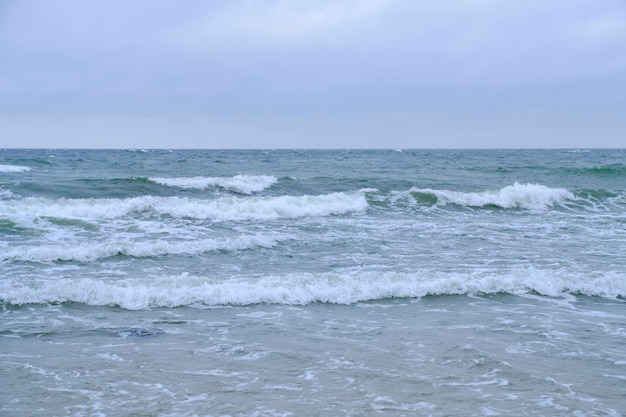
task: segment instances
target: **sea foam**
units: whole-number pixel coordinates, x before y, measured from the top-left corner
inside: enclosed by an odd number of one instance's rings
[[[5,303],[18,305],[34,303],[78,302],[90,305],[119,306],[128,309],[141,309],[201,305],[217,306],[222,305],[247,305],[263,303],[302,305],[317,302],[345,304],[392,298],[412,298],[437,295],[489,294],[494,293],[525,294],[532,292],[551,297],[563,296],[571,293],[614,298],[626,296],[626,275],[617,273],[589,274],[575,274],[565,271],[543,271],[531,267],[509,271],[505,273],[451,273],[427,271],[410,273],[395,272],[355,271],[328,273],[297,273],[256,277],[223,279],[182,274],[177,276],[114,279],[110,280],[80,279],[60,279],[27,284],[13,285],[7,280],[0,282],[0,299]]]
[[[1,256],[0,260],[13,260],[39,262],[62,261],[74,261],[87,262],[114,256],[151,257],[170,255],[196,255],[206,252],[226,250],[230,251],[250,249],[257,247],[273,247],[281,241],[275,237],[251,235],[225,239],[197,239],[181,241],[168,241],[164,240],[143,242],[139,241],[121,241],[78,243],[72,245],[62,244],[31,246],[18,246],[5,249]]]
[[[563,205],[569,200],[574,200],[575,196],[567,190],[562,188],[551,188],[538,184],[520,184],[516,182],[511,186],[507,186],[498,190],[492,190],[480,192],[464,192],[445,190],[439,190],[427,188],[411,188],[408,193],[417,193],[435,195],[438,205],[453,204],[464,206],[473,207],[495,206],[503,208],[544,209],[551,207]]]
[[[237,175],[233,177],[195,177],[161,178],[155,177],[147,178],[151,181],[161,185],[186,189],[205,189],[215,187],[221,188],[244,194],[252,194],[261,191],[270,187],[278,181],[276,177],[265,175],[256,176],[246,175]]]
[[[27,172],[31,170],[31,167],[12,165],[0,165],[0,172],[5,173],[18,173]]]
[[[240,220],[267,220],[283,218],[297,218],[311,216],[324,216],[363,211],[367,209],[367,202],[362,191],[335,193],[313,196],[247,197],[228,197],[210,200],[196,199],[181,197],[164,197],[146,196],[122,199],[62,199],[54,200],[43,198],[26,198],[19,200],[10,200],[0,201],[0,215],[13,219],[48,217],[55,217],[77,219],[115,219],[145,213],[168,215],[179,218],[193,218],[219,221]]]

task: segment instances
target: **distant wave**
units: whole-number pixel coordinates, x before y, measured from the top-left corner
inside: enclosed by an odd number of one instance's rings
[[[114,256],[151,257],[170,255],[197,255],[205,252],[226,250],[230,251],[250,249],[257,247],[273,247],[280,241],[274,237],[253,235],[251,236],[241,236],[229,239],[201,239],[181,241],[125,241],[78,243],[71,245],[61,244],[33,246],[18,246],[5,249],[0,256],[0,260],[10,260],[44,262],[55,261],[74,261],[87,262]]]
[[[217,187],[233,191],[244,194],[250,194],[259,192],[270,187],[278,181],[276,177],[264,175],[257,176],[243,175],[237,175],[233,177],[192,177],[164,178],[152,177],[147,179],[153,182],[162,185],[187,189],[204,189]]]
[[[26,166],[12,165],[0,165],[0,172],[5,173],[20,173],[27,172],[31,170],[31,168]]]
[[[577,168],[568,168],[567,172],[572,174],[587,175],[593,175],[597,176],[606,177],[618,176],[620,177],[626,175],[626,164],[618,163],[613,164],[601,165],[595,167]]]
[[[558,188],[551,188],[538,184],[516,184],[497,190],[491,190],[479,192],[465,192],[424,188],[411,188],[408,192],[421,200],[441,205],[453,204],[470,207],[477,207],[494,206],[504,208],[545,209],[551,207],[560,206],[570,200],[574,200],[575,196],[566,189]]]
[[[162,197],[148,196],[120,199],[64,199],[54,200],[43,198],[26,198],[19,200],[0,200],[0,215],[8,218],[41,217],[57,217],[75,219],[108,219],[119,218],[138,213],[151,212],[162,215],[168,215],[179,218],[209,219],[214,221],[267,220],[282,218],[297,218],[311,216],[325,216],[364,211],[367,209],[367,202],[362,191],[357,192],[335,193],[313,196],[247,197],[228,197],[211,200],[207,200],[178,197]]]
[[[626,296],[626,275],[616,273],[604,273],[591,276],[587,273],[578,274],[566,271],[543,271],[530,267],[501,274],[425,272],[405,273],[380,272],[312,273],[300,273],[228,280],[184,274],[176,276],[129,279],[125,278],[108,280],[82,279],[61,279],[29,284],[13,285],[7,280],[0,281],[0,299],[3,303],[17,305],[33,303],[55,303],[72,302],[104,306],[120,306],[126,309],[141,309],[198,305],[247,305],[264,303],[301,305],[318,302],[338,304],[346,304],[392,298],[411,298],[440,295],[490,294],[497,293],[519,294],[534,293],[546,296],[557,297],[567,294],[576,294],[614,298]]]

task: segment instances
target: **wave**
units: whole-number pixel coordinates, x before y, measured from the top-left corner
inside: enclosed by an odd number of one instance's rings
[[[570,168],[565,171],[572,174],[589,175],[607,177],[616,176],[620,177],[626,174],[626,164],[620,163],[613,163],[615,164],[600,165],[600,166],[581,168]]]
[[[0,165],[0,172],[3,173],[20,173],[27,172],[31,170],[31,168],[26,166],[12,165]]]
[[[213,306],[232,305],[249,305],[262,303],[300,305],[319,302],[337,304],[345,304],[393,298],[417,298],[427,296],[508,293],[518,295],[532,293],[553,297],[575,294],[616,298],[626,296],[626,275],[617,273],[606,273],[595,276],[557,271],[544,271],[531,268],[512,270],[505,274],[473,273],[468,274],[435,272],[395,273],[388,272],[302,273],[227,280],[189,275],[185,273],[177,276],[103,280],[85,278],[79,279],[61,279],[24,285],[12,285],[6,280],[0,282],[0,299],[3,303],[13,305],[72,302],[102,306],[118,306],[130,310],[164,307],[203,305]]]
[[[0,188],[0,200],[8,200],[15,199],[18,197],[11,191]]]
[[[80,219],[110,219],[121,218],[135,213],[150,213],[181,218],[209,219],[217,221],[260,220],[270,220],[282,218],[293,218],[334,215],[366,211],[367,205],[363,190],[358,192],[335,193],[313,196],[247,197],[228,197],[211,200],[194,199],[183,197],[162,197],[148,196],[120,199],[66,199],[26,198],[19,200],[0,200],[0,215],[13,219],[49,217]]]
[[[152,177],[147,179],[161,185],[186,189],[204,189],[217,187],[244,194],[252,194],[261,191],[270,187],[278,181],[276,177],[265,175],[256,176],[244,175],[237,175],[233,177],[192,177],[164,178]]]
[[[502,208],[543,209],[556,206],[563,206],[567,201],[574,200],[575,196],[570,191],[560,188],[551,188],[538,184],[520,184],[516,182],[511,186],[507,186],[501,189],[478,192],[464,192],[445,190],[438,190],[427,188],[410,188],[409,193],[419,202],[441,205],[452,204],[470,207],[477,207],[494,206]]]
[[[43,262],[58,261],[71,261],[88,262],[104,258],[116,256],[147,257],[154,257],[170,255],[195,255],[207,252],[218,251],[231,251],[251,249],[257,247],[273,247],[281,241],[275,237],[250,235],[227,239],[202,239],[182,241],[158,241],[136,242],[122,241],[112,242],[79,243],[72,245],[64,245],[18,246],[7,249],[0,256],[0,260]]]

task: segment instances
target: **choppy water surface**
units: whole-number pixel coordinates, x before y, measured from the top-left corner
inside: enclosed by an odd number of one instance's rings
[[[626,413],[626,213],[626,150],[563,151],[160,151],[0,150],[0,298],[2,305],[0,335],[0,415],[215,416],[391,415],[620,416]]]

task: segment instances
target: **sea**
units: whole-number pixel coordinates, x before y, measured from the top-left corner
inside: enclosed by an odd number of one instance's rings
[[[151,150],[0,149],[0,416],[295,416],[626,416],[626,149],[482,150]]]

